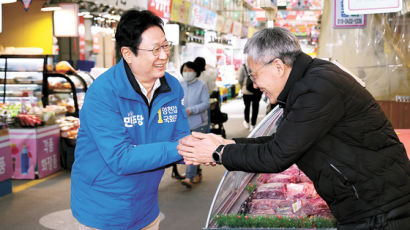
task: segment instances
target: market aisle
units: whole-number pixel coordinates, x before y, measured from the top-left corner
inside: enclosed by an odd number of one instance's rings
[[[224,166],[219,166],[211,167],[201,166],[203,174],[203,181],[190,190],[181,185],[177,180],[171,179],[171,170],[168,168],[159,188],[159,199],[160,209],[163,215],[160,224],[160,230],[173,230],[188,229],[186,230],[202,229],[205,225],[211,203],[218,185],[225,171]],[[250,133],[242,126],[244,105],[242,98],[231,100],[221,106],[221,110],[228,114],[228,120],[224,125],[226,130],[227,138],[238,137],[245,137]],[[264,117],[266,109],[266,104],[261,99],[258,120],[259,121]]]
[[[43,230],[48,229],[77,230],[78,226],[70,211],[70,174],[66,171],[60,171],[57,176],[19,192],[0,197],[0,229],[15,230]],[[159,187],[159,201],[161,212],[160,230],[201,229],[204,227],[212,199],[225,170],[222,166],[210,167],[202,166],[204,176],[203,181],[191,190],[187,189],[176,180],[171,178],[171,169],[168,168]],[[247,136],[249,132],[242,125],[244,108],[242,99],[234,99],[222,105],[221,111],[228,113],[229,119],[224,125],[227,133],[228,138],[234,137]],[[262,119],[265,113],[266,104],[261,100],[260,111],[258,121]],[[30,182],[30,180],[21,180],[12,182],[15,186]]]

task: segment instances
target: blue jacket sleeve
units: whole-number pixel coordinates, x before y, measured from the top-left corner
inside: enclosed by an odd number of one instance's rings
[[[174,134],[169,142],[162,142],[134,145],[124,125],[123,120],[116,102],[117,98],[105,91],[111,89],[99,89],[98,92],[89,90],[87,94],[86,102],[83,107],[81,113],[81,123],[97,147],[99,153],[110,169],[117,175],[123,175],[137,173],[151,170],[165,166],[181,159],[181,157],[177,152],[176,148],[178,139],[190,133],[189,130],[186,115],[179,116],[175,130],[169,130],[174,132]]]

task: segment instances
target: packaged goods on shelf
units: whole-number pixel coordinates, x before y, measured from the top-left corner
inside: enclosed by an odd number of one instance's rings
[[[67,108],[65,106],[55,105],[48,105],[42,110],[45,112],[54,112],[56,116],[65,114],[67,112]]]
[[[78,118],[70,116],[66,116],[68,117],[63,117],[58,119],[55,123],[59,124],[61,133],[61,137],[66,138],[72,139],[76,139],[80,122]]]

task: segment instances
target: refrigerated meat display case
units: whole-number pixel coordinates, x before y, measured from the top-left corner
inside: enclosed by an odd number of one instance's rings
[[[286,228],[299,229],[335,229],[336,222],[325,202],[318,196],[311,181],[298,169],[295,164],[288,169],[281,173],[268,174],[250,173],[235,171],[226,171],[222,178],[212,201],[204,229],[206,230],[217,229],[282,229]],[[255,137],[271,135],[275,133],[282,117],[283,110],[277,105],[256,127],[247,137]]]

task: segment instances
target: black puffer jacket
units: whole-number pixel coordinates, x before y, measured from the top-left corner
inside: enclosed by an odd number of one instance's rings
[[[313,59],[307,55],[302,53],[297,58],[284,89],[277,99],[284,109],[284,115],[275,135],[270,137],[235,139],[238,144],[225,146],[222,157],[223,165],[229,170],[234,170],[269,173],[280,172],[286,169],[294,163],[312,180],[318,193],[328,204],[339,223],[348,223],[381,213],[410,202],[410,163],[403,145],[399,140],[390,123],[377,103],[370,93],[359,84],[352,77],[330,62],[318,59]]]

